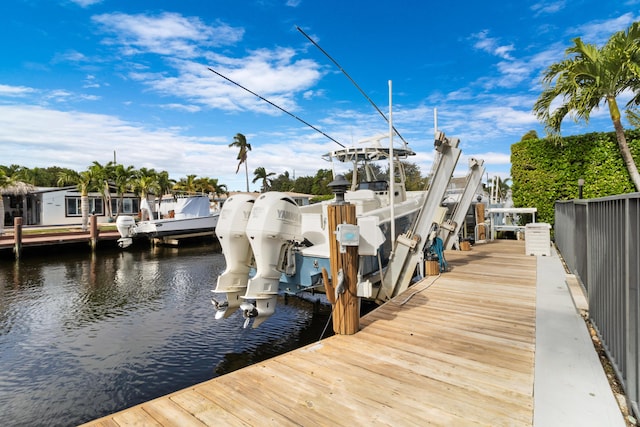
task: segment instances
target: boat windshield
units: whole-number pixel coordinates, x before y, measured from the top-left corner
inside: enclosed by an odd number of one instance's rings
[[[359,189],[368,189],[372,190],[376,192],[387,191],[389,186],[388,182],[379,180],[377,181],[364,181],[359,183],[358,188]]]

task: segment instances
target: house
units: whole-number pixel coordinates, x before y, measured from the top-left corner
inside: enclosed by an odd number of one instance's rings
[[[77,190],[76,186],[60,187],[31,187],[20,193],[11,192],[9,188],[0,190],[4,204],[3,220],[5,226],[12,226],[15,217],[23,217],[23,225],[51,226],[58,225],[77,225],[82,223],[81,195]],[[89,213],[97,215],[98,223],[112,223],[118,211],[118,205],[121,205],[120,214],[137,215],[139,211],[140,198],[132,193],[126,193],[121,200],[113,190],[110,196],[110,209],[104,204],[106,203],[101,194],[94,192],[89,193]]]

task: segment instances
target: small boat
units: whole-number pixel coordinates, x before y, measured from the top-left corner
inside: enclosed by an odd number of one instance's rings
[[[328,222],[328,208],[336,199],[306,206],[298,206],[286,193],[268,192],[256,196],[246,194],[230,197],[223,206],[216,232],[226,261],[226,269],[218,278],[212,302],[216,310],[216,318],[227,317],[240,307],[245,319],[245,327],[252,321],[255,328],[274,313],[279,292],[294,293],[314,289],[323,290],[323,270],[330,271],[329,255],[330,237]],[[379,141],[382,137],[372,138],[364,146],[346,147],[327,154],[323,157],[333,162],[352,163],[352,182],[344,181],[344,201],[355,206],[357,220],[358,272],[358,296],[377,301],[389,299],[408,285],[410,279],[395,273],[407,269],[405,276],[412,276],[422,254],[437,237],[441,224],[445,223],[447,209],[441,206],[444,194],[460,154],[457,139],[446,139],[443,134],[436,140],[437,168],[432,177],[430,189],[423,191],[406,191],[405,176],[401,161],[415,154],[409,147],[383,147]],[[421,242],[409,251],[400,250],[413,258],[406,262],[395,255],[398,236],[404,241]],[[378,161],[383,162],[395,171],[393,180],[379,177],[375,174],[385,169],[372,167]],[[484,168],[478,168],[476,163],[473,167],[474,182],[479,184]],[[393,259],[396,266],[393,277],[384,274]],[[334,166],[334,184],[340,180]],[[473,195],[475,189],[470,185],[469,193]],[[226,296],[218,301],[217,295]]]
[[[177,197],[174,209],[168,212],[163,218],[137,221],[131,216],[119,216],[116,221],[116,225],[121,237],[117,242],[122,249],[130,246],[135,238],[162,239],[178,239],[208,236],[213,236],[218,222],[219,212],[210,208],[209,196],[197,196]],[[140,212],[151,211],[147,202],[143,199]]]

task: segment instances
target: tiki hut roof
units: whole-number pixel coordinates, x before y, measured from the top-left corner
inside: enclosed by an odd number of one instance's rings
[[[25,195],[32,192],[36,191],[37,187],[27,183],[17,181],[12,183],[5,187],[0,188],[0,194],[5,195]]]

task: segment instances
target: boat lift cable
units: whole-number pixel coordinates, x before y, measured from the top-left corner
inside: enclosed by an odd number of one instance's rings
[[[292,117],[313,129],[332,141],[336,143],[345,149],[345,145],[341,143],[316,127],[307,122],[301,118],[286,110],[265,98],[220,73],[209,67],[207,67],[210,71],[226,80],[231,83],[252,94],[262,100]]]
[[[337,61],[333,58],[308,35],[298,26],[295,28],[304,36],[326,56],[330,60],[335,64],[338,68],[352,83],[360,92],[371,104],[384,119],[389,124],[389,119],[371,99],[360,87],[348,73],[341,67]],[[405,147],[409,146],[406,140],[405,140],[396,128],[392,124],[392,128],[395,133],[403,142]]]

